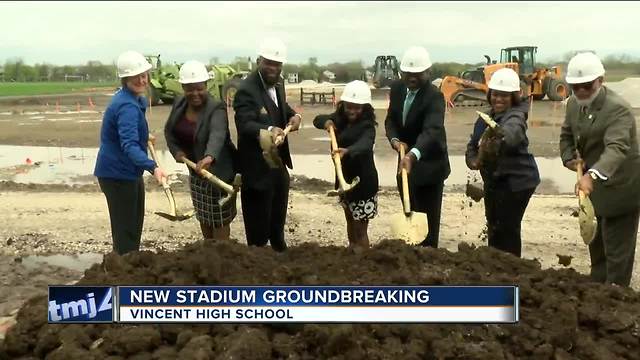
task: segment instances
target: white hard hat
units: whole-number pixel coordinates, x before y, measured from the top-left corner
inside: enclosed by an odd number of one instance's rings
[[[152,68],[152,66],[146,59],[143,55],[137,52],[133,51],[126,51],[119,56],[117,61],[117,65],[118,77],[121,78],[135,76],[145,72]]]
[[[489,89],[500,91],[509,92],[521,91],[520,84],[520,80],[518,75],[513,69],[509,68],[503,68],[494,72],[490,80],[488,85]]]
[[[601,61],[595,53],[588,52],[580,53],[576,55],[569,61],[566,78],[567,83],[572,84],[577,84],[590,82],[605,74],[605,70]]]
[[[192,60],[186,62],[180,67],[179,74],[179,82],[182,84],[188,84],[206,82],[210,78],[207,70],[204,64],[198,61]]]
[[[360,80],[356,80],[348,83],[345,87],[340,99],[347,102],[358,104],[371,104],[371,92],[370,88],[368,84]]]
[[[401,71],[406,72],[417,73],[422,72],[430,68],[432,65],[429,54],[424,47],[417,46],[413,46],[408,49],[404,54],[401,63],[400,67]]]
[[[258,52],[258,55],[270,60],[282,63],[286,62],[287,52],[286,46],[284,44],[280,39],[274,38],[266,38],[260,45]]]

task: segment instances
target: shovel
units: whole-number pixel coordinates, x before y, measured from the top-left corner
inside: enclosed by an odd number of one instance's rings
[[[580,234],[585,244],[588,245],[592,242],[595,237],[597,228],[597,221],[593,205],[589,197],[585,195],[583,191],[579,190],[578,194],[579,204],[578,216],[579,220]],[[579,181],[583,174],[583,162],[578,153],[577,177]]]
[[[260,130],[259,137],[259,142],[260,146],[263,151],[263,156],[269,167],[274,168],[279,168],[284,166],[282,161],[278,153],[278,146],[284,142],[284,139],[288,134],[291,131],[292,125],[288,125],[284,130],[284,135],[280,135],[274,140],[270,131],[263,129]]]
[[[410,208],[410,202],[408,180],[408,175],[406,169],[402,168],[401,171],[402,195],[403,205],[403,213],[397,214],[393,214],[391,220],[391,228],[393,237],[403,240],[410,244],[418,244],[425,240],[428,233],[427,215],[423,213],[412,212]],[[404,147],[400,147],[400,159],[404,158],[405,154]]]
[[[226,183],[205,169],[200,169],[199,174],[214,184],[227,193],[227,196],[221,198],[218,202],[219,205],[222,206],[228,202],[239,190],[241,186],[241,175],[236,173],[232,186]],[[182,161],[195,171],[196,171],[197,165],[193,162],[187,158],[183,158]]]
[[[177,209],[175,200],[172,192],[166,180],[166,178],[162,178],[161,184],[164,190],[166,196],[169,202],[170,208],[170,213],[159,212],[155,212],[155,214],[172,221],[183,221],[188,219],[192,217],[194,213],[193,210],[186,213],[179,213]],[[152,157],[156,164],[159,164],[157,156],[152,141],[148,141],[148,146]]]
[[[332,156],[335,168],[336,175],[338,179],[338,183],[339,187],[337,190],[332,190],[328,192],[327,196],[338,196],[343,194],[346,192],[351,190],[359,183],[360,179],[357,175],[350,184],[347,183],[344,177],[342,169],[340,154],[332,152],[338,148],[338,144],[336,139],[334,127],[330,127],[328,130],[331,140],[331,144]]]

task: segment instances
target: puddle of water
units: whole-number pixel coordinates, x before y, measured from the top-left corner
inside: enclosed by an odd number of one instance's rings
[[[7,116],[12,115],[12,112],[0,112],[0,115],[3,115]]]
[[[94,264],[103,262],[103,254],[91,253],[81,253],[83,254],[67,255],[59,254],[42,256],[44,255],[30,255],[22,258],[22,263],[25,267],[33,269],[44,264],[61,267],[76,271],[83,272]]]
[[[45,119],[45,116],[32,116],[28,119],[34,120]]]
[[[313,138],[310,139],[316,141],[322,141],[329,142],[332,140],[328,137],[315,137]]]
[[[84,184],[96,181],[91,175],[93,172],[98,148],[67,148],[0,145],[0,178],[21,183],[31,183],[50,184],[54,183],[75,184]],[[327,181],[332,182],[334,178],[334,168],[331,158],[327,155],[304,154],[300,155],[293,154],[294,169],[292,174],[321,179]],[[543,181],[552,184],[562,194],[572,194],[576,179],[574,173],[564,168],[559,158],[547,158],[537,157],[536,161]],[[466,185],[467,179],[476,177],[480,179],[479,172],[468,170],[465,163],[464,156],[450,156],[450,160],[452,172],[444,185]],[[381,186],[395,186],[396,157],[388,156],[375,156],[375,160]],[[166,172],[187,175],[188,171],[185,165],[176,163],[169,151],[158,151],[159,160]],[[24,172],[24,167],[20,167],[21,172],[8,173],[6,170],[26,163],[26,159],[30,159],[33,163],[40,161],[42,165],[29,167]],[[317,140],[328,141],[325,137]]]

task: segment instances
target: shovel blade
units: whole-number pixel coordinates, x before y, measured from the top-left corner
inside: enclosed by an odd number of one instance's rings
[[[407,217],[404,213],[394,214],[391,219],[391,229],[393,237],[404,241],[412,245],[417,245],[424,241],[428,233],[428,227],[426,214],[422,213],[412,212]]]
[[[187,220],[193,216],[194,215],[194,211],[189,211],[189,212],[182,214],[178,214],[174,215],[162,212],[155,212],[155,214],[171,221],[182,221]]]
[[[588,245],[592,242],[595,237],[597,229],[597,220],[595,215],[595,211],[592,203],[587,196],[579,201],[579,210],[578,212],[579,216],[580,234],[585,244]]]

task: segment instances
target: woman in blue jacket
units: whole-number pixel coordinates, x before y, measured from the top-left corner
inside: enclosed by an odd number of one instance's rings
[[[537,165],[533,156],[528,149],[529,142],[526,134],[529,103],[521,99],[520,81],[517,73],[511,69],[505,68],[495,72],[490,80],[487,98],[491,106],[490,115],[499,126],[495,129],[488,129],[486,123],[480,117],[476,121],[473,134],[467,146],[466,157],[467,166],[473,170],[479,170],[483,179],[485,195],[484,199],[488,233],[488,242],[490,246],[521,257],[521,222],[528,203],[540,180]]]
[[[108,206],[113,240],[113,250],[120,254],[139,250],[144,218],[145,196],[143,177],[143,171],[150,171],[159,182],[166,176],[164,172],[147,154],[147,143],[149,139],[148,125],[145,116],[147,102],[143,95],[148,85],[148,71],[152,66],[140,53],[128,51],[119,56],[117,63],[118,75],[121,80],[122,87],[114,96],[104,114],[100,137],[100,145],[94,173],[106,198]]]

